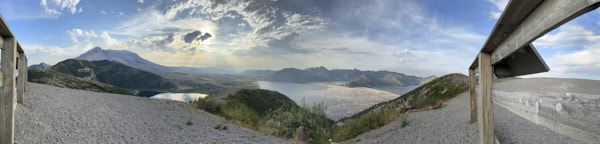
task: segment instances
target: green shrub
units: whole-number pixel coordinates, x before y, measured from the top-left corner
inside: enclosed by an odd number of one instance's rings
[[[223,116],[224,116],[228,119],[238,120],[239,121],[245,124],[249,125],[254,126],[255,122],[260,120],[261,119],[259,115],[254,111],[247,107],[246,105],[242,104],[237,104],[231,105],[233,104],[227,104],[223,109]]]
[[[206,98],[201,98],[196,101],[195,102],[197,108],[201,109],[214,114],[220,114],[222,110],[223,105],[217,102],[217,101],[210,97],[204,97]]]
[[[193,125],[194,123],[190,120],[189,119],[186,123],[186,125]]]
[[[216,124],[218,125],[214,126],[214,129],[221,130],[227,130],[228,129],[226,125],[220,124]]]
[[[303,126],[307,138],[307,142],[312,143],[327,143],[332,134],[333,125],[333,121],[327,118],[325,114],[326,108],[323,104],[318,104],[311,107],[307,106],[303,103],[303,107],[293,107],[288,109],[284,108],[280,108],[269,112],[265,117],[258,125],[258,129],[259,131],[267,134],[274,135],[286,138],[292,138],[294,135],[298,127]]]

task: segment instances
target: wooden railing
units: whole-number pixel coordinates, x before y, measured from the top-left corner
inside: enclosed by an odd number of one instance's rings
[[[17,104],[17,102],[22,103],[27,80],[27,58],[23,50],[15,37],[10,30],[4,18],[0,15],[0,49],[1,47],[0,76],[1,85],[0,88],[0,144],[10,144],[14,143],[14,123],[15,111]]]
[[[479,121],[480,142],[488,144],[494,143],[498,143],[493,134],[493,118],[492,101],[494,102],[502,100],[501,95],[493,93],[492,89],[493,85],[492,80],[494,75],[500,78],[517,76],[549,71],[549,69],[537,52],[531,43],[536,39],[553,30],[565,23],[581,15],[597,8],[600,4],[600,0],[511,0],[508,4],[481,50],[469,68],[470,83],[471,111],[471,123]],[[591,135],[591,138],[598,135],[597,130],[592,130],[580,129],[579,132]],[[590,139],[587,137],[574,137],[580,140],[591,143],[598,143],[597,139]],[[555,125],[561,125],[565,122],[556,120],[552,117],[546,116],[556,122]],[[476,83],[477,79],[479,83],[479,95],[476,91]],[[591,124],[597,124],[600,122],[596,121],[590,121]],[[508,106],[505,102],[500,106]],[[496,97],[492,100],[492,93]],[[518,114],[520,114],[516,111],[512,111]]]

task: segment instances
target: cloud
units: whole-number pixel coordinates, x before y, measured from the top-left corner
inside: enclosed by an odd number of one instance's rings
[[[118,35],[131,36],[141,38],[151,36],[162,36],[171,35],[177,32],[186,31],[201,31],[206,33],[201,35],[194,33],[191,35],[184,36],[184,43],[190,43],[195,38],[202,42],[201,47],[210,48],[214,47],[213,43],[223,43],[226,45],[224,50],[239,51],[245,51],[253,48],[270,49],[290,49],[288,52],[304,52],[313,50],[295,50],[298,48],[281,48],[281,46],[292,46],[280,44],[276,47],[269,46],[289,40],[282,40],[294,33],[304,33],[322,30],[327,23],[325,18],[318,16],[313,16],[294,12],[279,8],[273,5],[274,1],[268,0],[228,1],[210,1],[188,0],[186,1],[171,3],[167,1],[157,5],[159,6],[146,9],[135,16],[131,19],[127,21],[110,33]],[[166,9],[159,9],[159,7],[166,7]],[[218,34],[224,37],[217,38]],[[203,42],[207,40],[215,42]],[[243,27],[237,26],[241,24]]]
[[[63,48],[55,46],[40,45],[34,44],[27,44],[23,43],[22,45],[24,48],[26,55],[27,53],[28,61],[29,65],[36,64],[43,62],[50,64],[54,64],[63,60],[64,60],[64,57],[73,57],[68,48]]]
[[[534,45],[541,47],[541,50],[556,49],[560,49],[559,51],[547,58],[547,62],[550,68],[550,72],[539,74],[536,76],[566,77],[570,77],[592,79],[600,79],[597,73],[600,69],[600,49],[600,34],[595,33],[592,28],[577,24],[567,24],[562,26],[554,33],[552,32],[541,37],[534,42]]]
[[[266,46],[256,46],[249,48],[251,49],[244,50],[240,50],[233,53],[239,56],[273,56],[273,55],[277,56],[291,54],[307,54],[319,52],[320,50],[313,49],[309,48],[305,48],[299,47],[297,43],[294,42],[295,38],[299,36],[300,35],[296,33],[292,33],[292,34],[286,36],[280,39],[274,39],[274,38],[269,41]]]
[[[144,0],[138,0],[137,2],[141,4],[144,4]]]
[[[96,46],[99,46],[104,48],[113,49],[121,49],[123,45],[124,44],[111,36],[105,31],[98,33],[92,30],[85,30],[77,29],[78,28],[70,30],[66,31],[66,32],[70,37],[73,42],[69,49],[71,49],[73,53],[82,53]]]
[[[338,48],[331,48],[330,50],[340,53],[343,53],[353,55],[362,55],[375,56],[376,54],[370,52],[358,51],[353,50],[347,47],[340,47]]]
[[[323,65],[329,68],[354,68],[374,70],[391,70],[404,72],[409,74],[436,75],[465,71],[484,41],[486,36],[474,32],[467,26],[452,23],[439,18],[434,14],[427,13],[426,7],[421,6],[419,1],[399,0],[347,1],[331,1],[337,5],[329,7],[320,4],[325,2],[316,0],[295,1],[249,0],[244,1],[224,0],[207,1],[193,0],[159,1],[147,3],[147,7],[120,20],[118,25],[106,31],[98,30],[72,29],[67,32],[73,43],[69,48],[75,51],[82,51],[97,45],[111,49],[125,49],[140,53],[143,57],[160,64],[244,69],[298,67],[299,68]],[[306,6],[302,3],[313,3]]]
[[[561,26],[558,30],[560,30],[555,34],[547,34],[541,37],[533,43],[537,46],[542,46],[546,48],[570,48],[583,46],[587,46],[596,44],[600,42],[600,35],[595,34],[592,30],[585,27],[581,25],[571,24]]]
[[[203,41],[211,37],[212,37],[212,35],[208,33],[205,33],[203,36],[201,31],[194,31],[190,33],[184,35],[184,40],[186,43],[190,43],[197,40]]]
[[[201,41],[207,40],[208,39],[212,37],[212,35],[208,33],[205,33],[205,34],[199,37],[198,39]]]
[[[76,29],[67,30],[66,33],[72,42],[70,45],[62,47],[41,44],[37,44],[26,42],[21,42],[22,45],[28,56],[29,62],[31,64],[36,64],[42,62],[50,64],[54,64],[61,61],[69,58],[73,58],[96,46],[99,46],[108,49],[128,49],[127,45],[110,36],[106,31],[98,32],[91,30]]]
[[[74,14],[78,12],[82,12],[84,11],[79,6],[79,11],[77,10],[77,6],[79,2],[79,0],[41,0],[40,4],[44,9],[46,13],[47,14],[56,18],[58,18],[58,16],[61,16],[63,11],[66,9],[66,10],[71,12],[71,14]]]
[[[499,19],[503,11],[506,7],[509,1],[510,0],[485,0],[493,4],[496,8],[496,9],[491,11],[490,14],[493,19]]]
[[[349,67],[364,67],[370,69],[382,69],[399,71],[410,74],[421,75],[441,75],[454,72],[466,72],[466,69],[485,40],[486,36],[475,32],[470,28],[460,24],[453,24],[439,18],[434,14],[429,13],[418,1],[398,0],[374,0],[372,1],[359,1],[343,2],[344,6],[333,9],[333,15],[329,15],[336,27],[321,36],[317,36],[312,40],[306,40],[302,45],[308,47],[323,47],[332,49],[342,47],[346,47],[354,51],[366,51],[372,53],[376,56],[362,55],[345,55],[350,58],[340,58],[345,60],[338,63],[350,63]],[[326,57],[318,59],[325,61],[339,61]],[[334,55],[344,55],[338,52]]]

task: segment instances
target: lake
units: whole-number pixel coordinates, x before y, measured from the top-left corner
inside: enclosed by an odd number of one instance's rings
[[[301,106],[303,99],[307,105],[322,103],[327,107],[326,115],[330,118],[337,121],[342,118],[351,116],[371,106],[381,102],[388,101],[397,97],[414,89],[419,86],[398,87],[372,88],[359,87],[355,88],[351,88],[344,86],[344,82],[333,82],[311,83],[290,83],[282,82],[260,81],[257,83],[261,89],[265,89],[277,91],[287,96]]]
[[[203,98],[207,96],[206,94],[194,93],[160,93],[155,95],[150,97],[150,98],[159,99],[165,99],[178,101],[189,102],[197,100],[199,98]]]

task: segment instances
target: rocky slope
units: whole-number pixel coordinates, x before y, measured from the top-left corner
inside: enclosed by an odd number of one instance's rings
[[[89,61],[83,60],[69,59],[58,63],[49,69],[51,69],[63,73],[87,79],[94,80],[113,85],[130,89],[146,89],[157,90],[174,89],[177,85],[159,75],[146,71],[138,69],[113,61],[104,60],[98,61]]]
[[[449,74],[434,80],[407,93],[395,99],[377,104],[350,117],[345,119],[339,120],[344,123],[348,121],[352,121],[359,118],[369,114],[389,110],[394,110],[405,109],[418,108],[441,101],[445,101],[454,97],[461,93],[468,91],[468,77],[464,75],[460,74]]]
[[[138,97],[114,94],[110,94],[68,89],[32,83],[28,83],[27,90],[24,96],[24,103],[17,106],[15,118],[15,143],[286,143],[287,141],[271,136],[265,135],[245,128],[241,128],[223,121],[220,117],[190,107],[189,103]],[[227,126],[228,130],[218,130],[213,127],[220,124]]]
[[[115,86],[97,81],[83,78],[77,77],[67,74],[61,73],[51,69],[44,69],[42,70],[28,70],[28,81],[31,82],[45,84],[58,87],[85,90],[99,92],[104,92],[120,94],[133,95],[134,93],[133,91],[125,89]]]
[[[321,67],[308,68],[303,70],[294,68],[286,68],[278,71],[266,73],[262,73],[264,80],[270,81],[299,83],[318,82],[343,81],[349,83],[346,85],[353,87],[389,86],[401,86],[418,85],[421,80],[421,77],[412,76],[390,71],[363,71],[355,69],[353,70],[339,69],[329,70],[326,68],[321,66]]]

